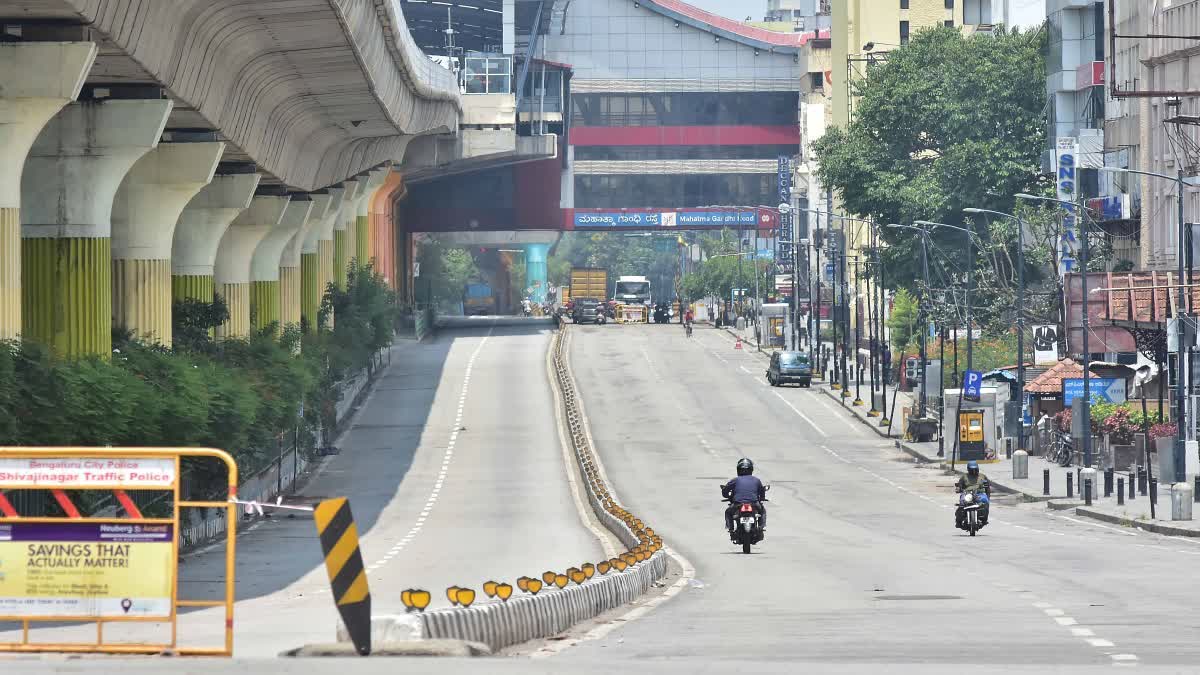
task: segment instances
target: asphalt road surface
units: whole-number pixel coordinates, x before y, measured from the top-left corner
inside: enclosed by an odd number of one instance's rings
[[[959,663],[1005,665],[1195,664],[1200,655],[1195,636],[1200,625],[1186,581],[1200,554],[1200,542],[1162,537],[1048,514],[1040,506],[994,506],[990,526],[974,539],[953,528],[952,479],[935,469],[922,468],[840,409],[840,404],[816,390],[768,387],[764,377],[766,359],[751,350],[736,350],[728,335],[713,329],[697,330],[691,340],[675,325],[578,327],[572,342],[573,365],[605,466],[624,499],[693,564],[699,584],[647,617],[562,654],[562,664],[633,659],[658,663],[682,659],[711,662],[751,659],[798,663]],[[735,550],[724,533],[718,484],[732,477],[737,458],[753,457],[758,475],[771,484],[767,538],[749,557]]]
[[[511,580],[605,558],[599,539],[582,521],[569,488],[545,361],[552,327],[546,322],[511,327],[491,324],[442,332],[432,343],[405,342],[393,348],[391,364],[338,444],[343,453],[330,459],[301,492],[312,499],[349,496],[361,538],[361,548],[369,573],[374,613],[403,613],[401,590],[415,587],[433,591],[433,608],[449,605],[443,590],[450,585],[473,587],[482,599],[482,583],[490,579]],[[247,528],[238,541],[235,655],[266,659],[300,645],[334,641],[337,617],[311,517],[275,517]],[[181,567],[180,597],[217,600],[223,591],[224,545],[190,556]],[[223,609],[188,612],[180,618],[180,642],[215,647],[222,642]],[[95,634],[95,628],[55,628],[34,631],[34,640],[85,639]],[[119,638],[164,637],[162,626],[152,635],[143,626],[131,631],[111,625],[105,633]]]
[[[611,629],[547,659],[263,661],[287,646],[330,639],[332,610],[308,521],[272,521],[241,539],[238,661],[123,662],[120,669],[135,672],[265,672],[610,673],[626,667],[656,673],[829,673],[1094,672],[1097,667],[1132,666],[1153,672],[1187,671],[1200,657],[1188,576],[1200,555],[1200,543],[1049,514],[1039,506],[997,502],[990,526],[974,539],[953,528],[952,479],[933,468],[916,465],[818,391],[765,385],[765,360],[714,329],[700,329],[688,340],[678,326],[573,326],[570,355],[598,451],[623,502],[650,523],[696,571],[685,591],[634,620],[609,617]],[[494,327],[445,335],[435,344],[399,348],[391,368],[342,445],[345,449],[308,488],[311,495],[351,494],[364,536],[375,601],[383,611],[398,608],[398,590],[418,583],[431,588],[538,571],[525,568],[572,564],[600,547],[573,509],[543,373],[547,335],[540,328]],[[751,456],[771,487],[768,538],[747,557],[727,541],[718,490],[741,456]],[[20,672],[110,672],[114,662],[25,660]],[[447,475],[434,503],[429,505],[454,429],[459,430]],[[462,423],[456,417],[465,382]]]

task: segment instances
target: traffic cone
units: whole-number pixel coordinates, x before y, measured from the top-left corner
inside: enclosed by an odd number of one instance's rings
[[[743,348],[742,345],[742,341],[740,337],[738,337],[735,344],[735,350],[740,350]]]

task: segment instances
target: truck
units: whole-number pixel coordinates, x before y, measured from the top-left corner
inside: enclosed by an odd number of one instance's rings
[[[628,305],[643,305],[648,307],[652,304],[651,285],[646,276],[622,276],[617,279],[614,288],[614,298],[618,303]]]
[[[463,295],[463,311],[466,316],[497,314],[497,299],[493,290],[488,284],[479,282],[465,284]]]
[[[569,296],[573,301],[587,298],[594,299],[602,303],[607,302],[608,274],[606,269],[598,268],[575,267],[571,269]]]

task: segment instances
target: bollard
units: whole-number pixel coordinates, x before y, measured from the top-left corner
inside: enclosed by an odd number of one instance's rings
[[[1125,481],[1124,477],[1117,477],[1117,502],[1118,506],[1124,505],[1125,501]]]
[[[1128,481],[1128,489],[1127,493],[1129,501],[1134,501],[1136,497],[1136,493],[1135,472],[1131,470],[1129,474]]]
[[[1084,498],[1086,506],[1092,506],[1092,480],[1090,477],[1085,479],[1083,493],[1084,491]]]
[[[1152,504],[1157,504],[1158,480],[1157,478],[1152,478],[1149,482],[1149,496]]]
[[[1048,496],[1051,494],[1050,485],[1050,469],[1043,469],[1043,492],[1044,496]]]
[[[1191,486],[1185,482],[1179,482],[1171,486],[1171,509],[1173,521],[1183,521],[1192,520],[1192,510],[1193,496]]]
[[[1110,467],[1104,470],[1104,497],[1107,498],[1112,497],[1114,476],[1114,471],[1112,467]]]
[[[1137,468],[1138,492],[1143,496],[1147,495],[1147,475],[1145,467],[1139,465]]]
[[[1195,476],[1195,486],[1193,492],[1194,500],[1200,501],[1200,475]]]
[[[1066,498],[1073,498],[1073,483],[1074,475],[1069,472],[1066,475]]]
[[[1085,499],[1086,504],[1090,506],[1095,495],[1096,483],[1095,477],[1096,473],[1095,469],[1089,467],[1083,469],[1078,475],[1078,487],[1081,497]]]
[[[1028,479],[1028,454],[1022,450],[1017,450],[1012,456],[1012,470],[1014,479]]]

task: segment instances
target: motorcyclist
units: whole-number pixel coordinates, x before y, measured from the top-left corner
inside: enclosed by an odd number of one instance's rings
[[[753,476],[754,466],[753,461],[747,458],[742,458],[736,464],[737,477],[722,486],[722,493],[723,497],[730,500],[730,504],[725,513],[725,524],[732,541],[734,537],[734,526],[733,521],[735,513],[740,505],[748,503],[753,504],[761,516],[761,528],[765,533],[766,519],[766,511],[764,503],[766,490],[761,480]]]
[[[990,482],[985,474],[980,472],[978,464],[974,459],[967,463],[967,473],[959,478],[955,486],[956,493],[960,494],[964,492],[983,493],[987,495],[990,501],[991,492]],[[981,525],[987,525],[990,503],[984,503],[979,510],[979,521]],[[956,511],[956,526],[961,529],[964,525],[965,513],[960,503]]]

